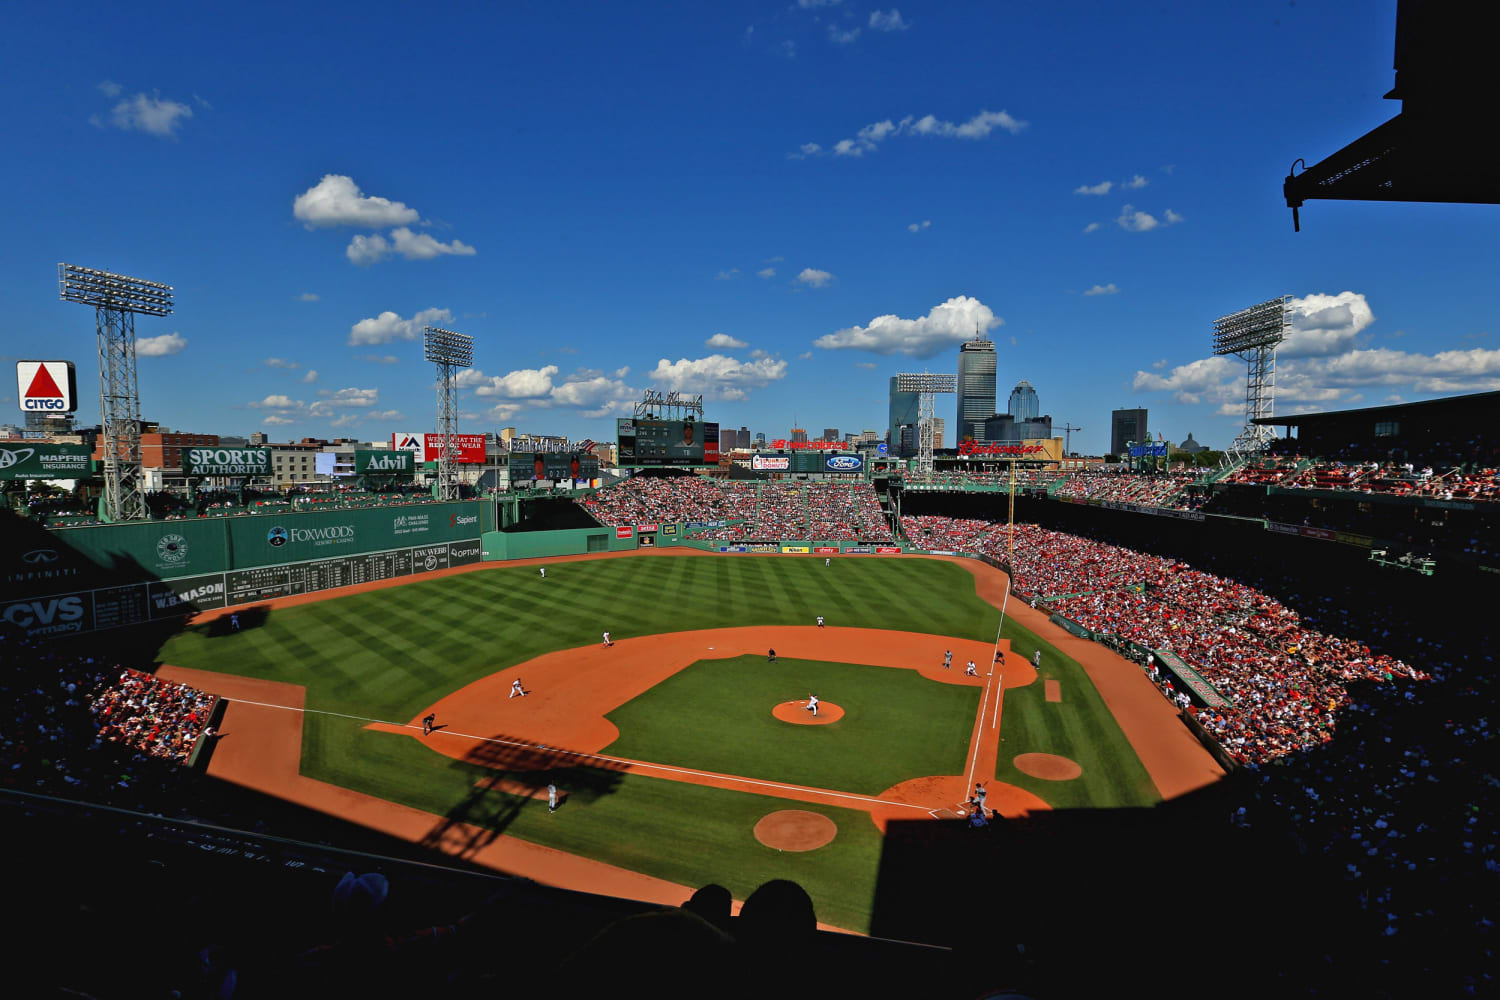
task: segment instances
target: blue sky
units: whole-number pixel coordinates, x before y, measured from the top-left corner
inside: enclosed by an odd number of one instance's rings
[[[887,376],[901,370],[954,371],[957,342],[981,322],[998,344],[1001,408],[1014,381],[1030,379],[1047,414],[1083,427],[1073,446],[1096,454],[1107,445],[1110,408],[1149,406],[1151,429],[1221,447],[1235,434],[1243,366],[1208,356],[1213,318],[1281,293],[1299,297],[1299,335],[1282,359],[1278,411],[1366,405],[1500,387],[1500,351],[1492,339],[1495,207],[1311,202],[1295,235],[1279,187],[1294,158],[1315,162],[1399,111],[1389,100],[1395,3],[1085,4],[789,3],[360,6],[319,12],[302,5],[103,7],[87,14],[53,5],[12,13],[0,42],[7,236],[0,246],[5,356],[76,360],[87,420],[97,420],[93,320],[85,308],[56,301],[57,261],[130,273],[177,286],[176,315],[139,321],[142,414],[175,428],[229,434],[380,437],[433,427],[431,381],[418,338],[426,322],[473,335],[477,362],[461,402],[466,432],[508,427],[606,440],[643,387],[704,392],[709,418],[780,437],[789,426],[885,429]]]

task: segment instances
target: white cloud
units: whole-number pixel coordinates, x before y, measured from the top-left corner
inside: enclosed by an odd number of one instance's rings
[[[883,12],[877,9],[870,13],[868,23],[870,29],[884,32],[905,31],[911,26],[909,22],[904,21],[898,9],[893,8],[888,12]]]
[[[351,425],[361,419],[360,415],[353,413],[345,413],[333,419],[329,424],[333,427],[342,427]]]
[[[923,220],[922,222],[909,224],[907,227],[909,232],[916,233],[928,228],[930,228],[931,224],[930,220]]]
[[[1375,317],[1363,294],[1346,291],[1333,295],[1317,293],[1291,300],[1291,332],[1278,349],[1278,355],[1283,358],[1303,357],[1336,354],[1351,347],[1358,334],[1374,322]]]
[[[401,419],[403,415],[401,411],[394,409],[384,410],[373,411],[365,415],[363,419],[367,421],[387,421]]]
[[[588,378],[568,381],[554,387],[550,396],[550,403],[581,408],[583,417],[598,418],[614,413],[629,413],[640,394],[620,380],[600,375]]]
[[[172,355],[181,352],[187,345],[189,341],[177,332],[153,337],[139,338],[136,343],[136,354],[141,357],[155,357]]]
[[[867,370],[873,370],[878,367],[876,363],[872,362],[855,362],[854,367]]]
[[[373,363],[390,365],[399,363],[400,358],[390,355],[383,355],[368,354],[360,356],[363,360]]]
[[[811,360],[814,356],[813,351],[805,351],[798,355],[799,359],[804,360]]]
[[[930,136],[966,139],[984,139],[1000,128],[1015,135],[1026,128],[1028,123],[1015,118],[1005,111],[995,112],[983,110],[967,121],[960,123],[941,120],[930,114],[919,118],[908,115],[898,122],[887,119],[863,126],[854,137],[838,140],[831,149],[836,156],[860,157],[877,149],[880,143],[893,136],[904,135]],[[804,144],[802,154],[791,154],[794,159],[806,158],[808,147],[818,144]]]
[[[1106,285],[1096,284],[1082,294],[1087,297],[1118,294],[1120,290],[1113,282]]]
[[[363,319],[351,327],[348,344],[352,346],[388,343],[397,340],[416,340],[425,326],[446,324],[452,321],[453,315],[450,310],[442,308],[429,308],[419,312],[410,320],[402,319],[396,312],[384,311],[374,318]]]
[[[262,420],[263,425],[274,426],[290,424],[295,421],[291,418],[272,414],[267,416]]]
[[[107,80],[98,84],[97,87],[107,98],[116,98],[123,92],[123,88],[120,84]]]
[[[1170,209],[1166,209],[1164,215],[1165,224],[1171,225],[1185,221],[1183,216]]]
[[[1155,362],[1153,362],[1151,367],[1155,370],[1163,370],[1167,367],[1169,363],[1167,359],[1163,358]]]
[[[514,370],[502,376],[486,376],[476,368],[461,372],[458,381],[460,388],[473,388],[476,395],[483,397],[520,398],[536,398],[548,396],[554,388],[554,379],[560,371],[557,365],[548,365],[538,369],[526,369]]]
[[[797,0],[797,5],[801,8],[806,9],[810,9],[831,6],[836,6],[842,2],[842,0]]]
[[[748,361],[741,361],[733,357],[716,353],[700,359],[680,359],[674,363],[663,357],[649,376],[653,384],[677,391],[706,393],[725,399],[743,399],[747,389],[761,387],[784,378],[787,366],[784,360],[766,357]]]
[[[812,268],[804,268],[799,274],[796,280],[805,285],[816,288],[821,288],[835,277],[829,272]]]
[[[1083,231],[1085,234],[1094,232],[1101,228],[1101,223],[1097,222],[1092,222],[1085,226]]]
[[[767,358],[772,356],[770,352],[758,348],[750,351],[750,357],[756,359]]]
[[[828,25],[829,40],[835,44],[844,45],[850,44],[858,38],[861,32],[859,27],[848,29],[841,29],[834,25]]]
[[[301,367],[300,363],[291,360],[274,357],[265,359],[264,364],[268,367],[287,370],[294,370]]]
[[[247,405],[251,408],[285,410],[299,410],[305,407],[305,403],[282,394],[272,394],[259,401],[252,401]]]
[[[1179,403],[1197,404],[1205,394],[1217,402],[1233,397],[1234,384],[1230,379],[1241,370],[1241,365],[1224,356],[1215,356],[1198,360],[1176,367],[1166,376],[1138,370],[1133,378],[1132,387],[1135,391],[1172,391]]]
[[[737,268],[731,268],[726,270],[721,270],[715,275],[715,280],[729,280],[737,278],[741,276],[741,271]]]
[[[377,196],[365,196],[350,176],[327,174],[316,185],[294,198],[294,216],[308,228],[350,225],[375,228],[413,223],[419,220],[418,212],[402,203]]]
[[[1121,184],[1122,189],[1138,190],[1148,185],[1149,181],[1142,175],[1137,174]]]
[[[391,246],[385,238],[377,234],[365,235],[360,234],[353,237],[345,252],[348,260],[356,265],[365,266],[380,261],[391,254]]]
[[[766,267],[756,272],[757,276],[766,279],[774,277],[776,273],[776,269],[773,267]]]
[[[847,349],[867,350],[882,355],[902,354],[910,357],[929,358],[974,337],[976,330],[989,331],[1003,324],[1003,320],[976,298],[958,295],[935,307],[925,316],[914,319],[905,319],[892,314],[875,317],[865,326],[854,326],[817,338],[815,346],[826,350]]]
[[[456,239],[448,243],[443,243],[426,233],[415,233],[404,226],[391,231],[393,251],[410,260],[421,259],[430,259],[444,255],[474,256],[477,252],[475,248]]]
[[[1160,223],[1155,217],[1143,211],[1135,210],[1132,205],[1126,204],[1116,221],[1121,228],[1133,232],[1144,232],[1157,228]]]
[[[300,301],[307,302],[314,302],[319,301],[320,297],[317,293],[304,292],[298,297]]]
[[[818,143],[811,142],[802,144],[797,152],[788,154],[788,159],[803,159],[821,154],[824,148]]]
[[[193,117],[191,108],[180,102],[138,93],[132,97],[119,101],[111,110],[108,124],[116,128],[129,131],[138,131],[164,138],[175,138],[176,131],[186,119]],[[122,91],[119,85],[107,81],[99,85],[99,89],[112,99]],[[104,122],[94,115],[90,120],[94,124],[102,127]]]
[[[1094,185],[1082,185],[1075,189],[1073,193],[1081,195],[1088,195],[1101,196],[1109,193],[1114,186],[1112,181],[1106,180]]]
[[[334,391],[328,390],[320,390],[320,395],[324,397],[312,403],[308,411],[314,415],[325,415],[332,410],[348,408],[372,408],[378,401],[378,389],[350,387]]]
[[[316,382],[319,376],[318,370],[313,369],[309,369],[299,381],[305,384],[310,384]]]
[[[740,349],[749,346],[746,342],[724,333],[717,333],[704,341],[706,347],[717,349]]]

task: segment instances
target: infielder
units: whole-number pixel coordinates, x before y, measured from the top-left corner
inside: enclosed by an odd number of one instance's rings
[[[435,712],[424,717],[422,720],[424,735],[430,735],[435,719]]]
[[[970,676],[977,676],[976,666],[973,660],[967,661],[965,675]]]
[[[821,628],[824,627],[824,620],[823,616],[817,616],[816,621],[817,627]]]
[[[816,717],[818,713],[817,708],[818,710],[819,699],[811,693],[806,708]]]
[[[1041,660],[1041,652],[1038,648],[1034,653],[1032,660],[1032,663],[1034,667],[1039,669]]]
[[[555,813],[557,807],[558,797],[557,786],[553,783],[549,783],[548,788],[549,813]]]
[[[602,632],[603,638],[603,644],[606,648],[612,646],[612,642],[608,631]]]
[[[509,695],[508,700],[517,696],[525,697],[528,693],[523,687],[521,682],[518,678],[513,681]]]
[[[951,649],[945,651],[943,665],[944,669],[951,669],[952,653]]]

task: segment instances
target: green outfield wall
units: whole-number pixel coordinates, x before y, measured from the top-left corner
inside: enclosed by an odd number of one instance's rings
[[[494,528],[494,504],[482,500],[196,519],[134,522],[49,530],[27,519],[5,514],[0,532],[0,623],[33,635],[63,635],[147,622],[202,611],[433,571],[481,561],[481,534]]]

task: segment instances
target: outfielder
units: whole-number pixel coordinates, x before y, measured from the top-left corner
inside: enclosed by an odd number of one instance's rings
[[[540,578],[545,579],[546,573],[545,567],[539,567]]]
[[[548,788],[549,813],[555,813],[557,807],[558,797],[557,789],[555,783],[549,783]]]

